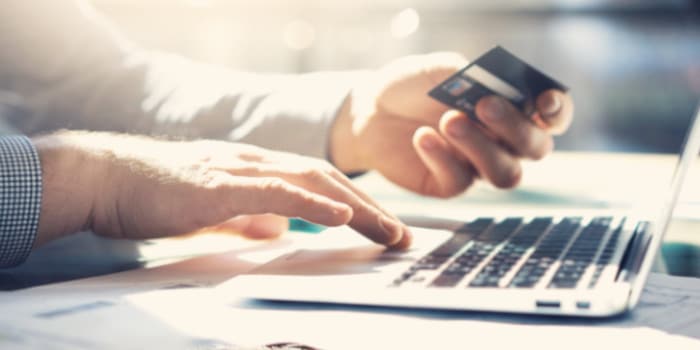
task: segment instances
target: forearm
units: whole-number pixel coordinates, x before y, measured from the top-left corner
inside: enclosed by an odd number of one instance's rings
[[[183,138],[207,138],[249,143],[273,149],[279,149],[323,158],[327,157],[330,127],[344,98],[357,77],[357,73],[330,73],[299,75],[277,75],[234,72],[225,68],[197,63],[178,56],[140,49],[121,36],[102,18],[74,1],[58,0],[45,5],[46,9],[38,11],[35,5],[16,0],[10,2],[4,18],[0,18],[0,44],[8,49],[0,53],[0,85],[22,96],[26,102],[29,117],[14,121],[16,126],[26,134],[51,131],[64,128],[165,135]],[[26,23],[38,23],[28,27]]]

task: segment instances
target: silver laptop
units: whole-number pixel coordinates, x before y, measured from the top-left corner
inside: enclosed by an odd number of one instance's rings
[[[414,228],[414,249],[404,253],[388,251],[364,241],[358,244],[314,249],[303,249],[280,257],[245,275],[239,276],[225,283],[222,288],[238,295],[259,299],[419,308],[430,308],[600,317],[618,314],[635,307],[666,230],[684,178],[700,149],[700,106],[698,106],[677,165],[670,188],[663,197],[650,200],[651,213],[640,209],[625,213],[608,213],[598,216],[549,216],[545,213],[532,217],[483,217],[454,224],[447,230]],[[358,237],[347,228],[334,228],[322,234],[337,241],[339,237]]]

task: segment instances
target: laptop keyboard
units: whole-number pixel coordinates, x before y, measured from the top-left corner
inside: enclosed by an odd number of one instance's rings
[[[492,287],[531,288],[543,282],[547,288],[575,288],[591,265],[593,270],[588,287],[593,288],[598,281],[604,268],[611,260],[616,250],[623,222],[618,225],[606,240],[613,219],[609,217],[595,217],[583,226],[581,217],[567,217],[556,222],[550,217],[535,218],[527,222],[522,218],[513,217],[496,222],[493,218],[480,218],[461,227],[446,241],[418,261],[393,281],[392,286],[396,287],[415,282],[433,287],[446,288],[464,285],[471,287]]]
[[[575,233],[579,230],[581,218],[576,217],[574,218],[566,218],[556,225],[537,247],[533,253],[518,272],[510,285],[514,287],[533,287],[553,264],[559,257],[568,244]]]

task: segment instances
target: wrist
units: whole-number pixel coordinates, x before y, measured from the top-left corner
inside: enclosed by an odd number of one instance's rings
[[[90,225],[94,202],[96,183],[98,179],[103,178],[100,163],[78,141],[81,133],[73,132],[59,132],[53,134],[37,137],[32,140],[38,152],[41,164],[43,193],[36,241],[35,245],[39,245],[66,235],[88,229]]]

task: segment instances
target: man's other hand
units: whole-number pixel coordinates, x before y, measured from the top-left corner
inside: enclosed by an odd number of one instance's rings
[[[331,134],[331,157],[338,168],[346,173],[369,170],[376,170],[395,183],[415,192],[436,197],[449,197],[462,193],[478,178],[483,178],[498,187],[509,188],[517,185],[521,177],[520,159],[541,159],[553,149],[552,135],[563,133],[572,122],[573,104],[570,96],[560,91],[550,90],[538,96],[534,115],[525,116],[506,100],[495,96],[483,97],[476,106],[476,116],[483,125],[429,97],[428,91],[466,65],[467,61],[461,55],[450,53],[436,53],[401,58],[370,74],[355,87],[342,108]]]
[[[168,142],[141,137],[100,133],[62,132],[34,139],[42,162],[44,188],[37,243],[87,228],[106,237],[140,239],[177,235],[204,229],[234,231],[253,238],[273,238],[287,230],[286,217],[299,217],[322,225],[335,226],[347,224],[374,242],[397,248],[407,248],[411,238],[407,228],[395,217],[381,208],[338,170],[326,162],[293,154],[271,151],[248,145],[214,141]]]

